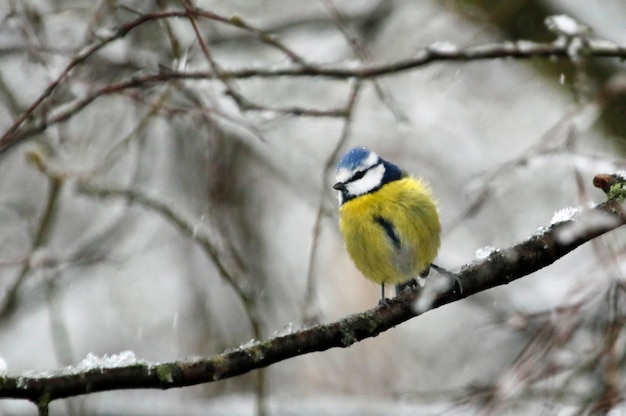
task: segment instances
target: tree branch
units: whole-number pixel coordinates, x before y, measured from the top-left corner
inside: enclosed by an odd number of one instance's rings
[[[596,175],[594,185],[609,194],[607,201],[589,210],[581,212],[574,218],[552,224],[542,229],[525,241],[507,249],[494,251],[484,259],[475,261],[463,268],[456,277],[459,285],[449,285],[445,288],[429,282],[421,292],[407,292],[383,305],[370,310],[352,315],[333,323],[313,326],[263,341],[253,342],[213,357],[160,363],[131,359],[97,361],[91,366],[80,365],[42,373],[0,377],[0,398],[28,399],[36,404],[47,403],[52,400],[104,391],[127,389],[166,389],[212,382],[237,376],[293,357],[334,348],[346,348],[357,342],[377,335],[429,310],[451,303],[496,286],[507,284],[549,265],[586,242],[626,223],[622,202],[626,196],[626,179],[615,175]]]
[[[34,115],[35,111],[69,75],[70,71],[104,46],[123,37],[132,30],[154,19],[185,17],[202,17],[249,30],[249,26],[241,25],[241,20],[236,18],[229,19],[209,12],[194,9],[190,11],[168,12],[144,16],[121,26],[114,34],[78,54],[61,73],[0,138],[0,154],[22,141],[72,117],[100,97],[120,93],[133,88],[143,88],[174,80],[206,80],[213,79],[224,80],[258,78],[303,77],[319,77],[342,80],[353,79],[369,80],[414,69],[438,62],[463,62],[504,58],[523,59],[557,57],[575,60],[581,55],[599,58],[626,58],[626,46],[621,46],[605,40],[585,39],[584,47],[572,48],[571,43],[560,38],[550,43],[539,43],[523,40],[462,48],[446,43],[436,43],[420,50],[412,57],[387,63],[330,65],[322,64],[304,66],[300,63],[283,67],[268,65],[264,67],[213,70],[209,71],[181,72],[172,70],[158,74],[134,75],[125,80],[99,87],[61,108],[57,108],[49,117],[44,115],[39,120]],[[293,109],[294,115],[341,117],[346,115],[335,110],[307,109],[297,107]],[[267,107],[251,104],[247,110],[254,111],[266,111]],[[250,32],[264,40],[263,32]],[[278,108],[274,111],[284,112],[290,109]]]

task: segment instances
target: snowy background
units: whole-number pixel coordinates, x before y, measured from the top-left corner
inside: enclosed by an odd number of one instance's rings
[[[340,152],[361,144],[430,182],[438,200],[444,231],[438,264],[454,270],[488,247],[508,247],[531,235],[560,209],[602,201],[604,194],[590,185],[594,175],[622,169],[626,120],[624,64],[615,59],[583,59],[575,65],[565,59],[532,59],[437,63],[364,81],[315,77],[254,77],[238,80],[183,79],[155,82],[102,97],[0,155],[0,353],[10,375],[80,363],[90,353],[100,357],[131,350],[138,359],[161,361],[213,355],[253,339],[270,337],[312,322],[328,322],[377,305],[379,288],[362,278],[349,259],[338,231],[332,170],[325,167],[339,144]],[[623,317],[621,297],[623,230],[585,246],[536,275],[441,308],[345,350],[331,350],[278,363],[265,370],[221,382],[170,391],[117,391],[53,403],[52,414],[183,414],[254,415],[258,407],[272,415],[374,415],[499,413],[572,414],[600,400],[609,385],[623,386],[623,373],[608,381],[608,365],[597,352],[606,347],[605,328]],[[463,47],[522,39],[549,43],[556,38],[543,24],[548,15],[567,14],[589,27],[592,36],[626,46],[626,4],[621,0],[578,2],[551,0],[525,2],[338,0],[197,1],[197,7],[274,34],[279,44],[314,66],[343,65],[347,68],[405,60],[431,44]],[[0,133],[4,133],[80,51],[141,14],[184,9],[180,2],[0,0]],[[148,74],[212,70],[188,18],[170,18],[144,24],[76,66],[33,119],[52,117],[101,87]],[[294,65],[286,54],[251,32],[214,20],[197,18],[196,23],[213,61],[223,70],[245,68],[271,71]],[[25,402],[0,401],[0,414],[35,414],[35,407]],[[312,112],[345,109],[356,90],[352,114],[295,114],[277,110],[297,107]],[[611,349],[623,363],[624,339],[620,332]],[[231,88],[254,105],[247,109],[226,93]]]

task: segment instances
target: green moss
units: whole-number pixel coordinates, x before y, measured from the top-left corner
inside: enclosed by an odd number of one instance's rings
[[[622,182],[615,183],[611,186],[607,195],[609,200],[614,200],[621,203],[626,200],[626,183]]]
[[[177,370],[176,366],[173,364],[162,364],[157,366],[156,371],[160,382],[164,384],[169,384],[174,382],[173,376],[174,372]]]

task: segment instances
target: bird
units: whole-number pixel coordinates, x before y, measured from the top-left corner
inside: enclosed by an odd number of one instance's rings
[[[339,229],[345,241],[347,250],[352,260],[364,277],[381,286],[381,303],[385,305],[385,284],[396,285],[396,295],[399,287],[418,278],[427,276],[440,247],[441,227],[437,205],[429,185],[424,181],[409,174],[394,164],[378,156],[375,152],[364,147],[355,147],[344,154],[337,165],[333,188],[338,191],[339,213]]]

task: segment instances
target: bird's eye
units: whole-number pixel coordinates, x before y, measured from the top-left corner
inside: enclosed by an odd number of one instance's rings
[[[367,171],[359,171],[352,176],[350,181],[355,181],[360,179],[363,178],[366,172]]]

